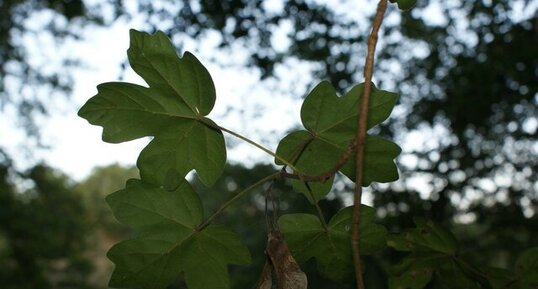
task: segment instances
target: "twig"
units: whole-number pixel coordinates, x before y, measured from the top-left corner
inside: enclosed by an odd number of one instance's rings
[[[283,173],[283,177],[300,180],[306,182],[320,182],[324,183],[339,171],[345,164],[352,154],[355,149],[356,145],[356,139],[354,139],[348,146],[341,155],[337,163],[330,169],[320,174],[313,176],[304,174],[299,172],[291,173]]]
[[[308,183],[306,182],[304,183],[309,193],[309,194],[313,201],[315,202],[314,205],[317,211],[318,217],[326,233],[327,232],[328,234],[328,226],[320,206],[319,205],[319,201],[316,201],[315,200],[314,197],[313,193]]]
[[[203,230],[206,227],[219,215],[228,207],[234,202],[248,192],[267,182],[281,177],[281,172],[276,172],[260,180],[254,184],[243,190],[237,193],[231,198],[223,204],[204,222],[198,226],[196,230],[199,231]]]
[[[356,187],[354,196],[354,200],[352,220],[352,236],[351,240],[357,288],[364,289],[364,282],[363,278],[359,244],[360,236],[360,213],[362,193],[363,166],[364,152],[366,137],[367,121],[369,104],[369,100],[372,88],[371,82],[373,73],[375,50],[378,38],[378,32],[382,23],[384,14],[387,6],[387,0],[380,0],[377,9],[375,17],[372,26],[372,30],[368,40],[368,52],[364,68],[365,82],[364,91],[361,100],[359,110],[359,116],[357,132],[356,155]]]

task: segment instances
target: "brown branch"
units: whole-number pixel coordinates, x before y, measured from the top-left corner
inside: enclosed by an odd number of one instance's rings
[[[364,282],[363,278],[359,244],[360,236],[360,213],[362,193],[363,165],[365,141],[366,141],[367,120],[368,116],[369,100],[372,88],[371,82],[373,73],[375,50],[378,38],[378,32],[382,23],[384,14],[387,6],[387,0],[380,0],[377,9],[375,17],[372,26],[372,30],[368,40],[368,52],[364,69],[365,81],[364,91],[361,100],[359,110],[359,116],[357,132],[356,155],[356,188],[354,196],[354,200],[352,220],[352,235],[351,242],[353,253],[353,259],[355,270],[357,289],[364,289]]]

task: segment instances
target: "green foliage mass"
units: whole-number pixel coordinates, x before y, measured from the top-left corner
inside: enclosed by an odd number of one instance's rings
[[[107,200],[119,221],[134,228],[138,235],[117,244],[107,254],[116,267],[110,281],[111,287],[163,289],[176,281],[180,275],[190,289],[210,288],[229,289],[228,264],[245,265],[251,262],[250,252],[235,232],[213,222],[220,213],[245,193],[267,182],[282,178],[285,174],[273,173],[246,189],[239,192],[206,219],[201,199],[184,176],[194,168],[203,184],[214,184],[222,173],[226,158],[226,150],[220,126],[206,117],[215,103],[215,91],[210,75],[192,54],[187,52],[179,59],[173,46],[162,32],[151,35],[132,30],[129,60],[134,70],[147,81],[148,87],[125,83],[104,83],[97,88],[99,92],[82,107],[79,114],[93,124],[103,126],[103,140],[110,142],[121,142],[152,135],[154,139],[141,153],[137,163],[142,179],[130,179],[124,188],[109,196]],[[451,233],[432,222],[417,220],[415,228],[390,237],[386,243],[396,250],[410,253],[390,270],[389,289],[443,288],[445,283],[460,288],[501,288],[513,283],[522,288],[536,285],[537,250],[529,250],[518,259],[515,272],[480,268],[468,263],[461,257],[457,242]],[[340,98],[329,83],[321,82],[306,98],[301,111],[301,119],[306,130],[291,133],[280,142],[276,155],[277,164],[290,166],[297,174],[321,174],[336,166],[355,136],[358,116],[356,112],[362,92],[362,85],[355,86]],[[332,179],[324,184],[306,184],[294,180],[294,188],[305,195],[318,210],[318,216],[306,214],[283,215],[278,223],[293,253],[299,262],[315,259],[320,273],[329,278],[345,282],[353,275],[350,236],[352,208],[346,208],[334,214],[326,225],[318,203],[331,187]],[[393,160],[400,152],[400,148],[390,141],[371,135],[366,139],[364,183],[396,181],[398,173]],[[387,229],[372,222],[375,210],[363,205],[360,242],[363,255],[375,253],[384,247]],[[369,129],[388,117],[397,99],[396,94],[374,88],[367,125]],[[353,151],[339,170],[354,181],[354,158]],[[502,273],[492,276],[494,270]]]
[[[415,219],[416,228],[409,229],[399,234],[394,234],[388,238],[387,245],[397,250],[409,253],[401,262],[390,269],[389,288],[394,289],[448,288],[473,288],[496,289],[507,288],[528,289],[538,286],[537,272],[538,266],[538,248],[531,248],[521,253],[515,265],[515,271],[498,268],[476,266],[471,264],[462,257],[460,246],[451,232],[430,221]]]
[[[90,260],[83,254],[89,245],[87,241],[89,227],[85,220],[86,212],[79,195],[73,192],[72,182],[64,175],[44,165],[37,165],[24,174],[18,175],[17,179],[13,179],[11,164],[3,161],[4,154],[0,151],[0,282],[2,288],[13,289],[53,288],[54,284],[70,284],[74,287],[83,289],[92,288],[87,280],[92,270]],[[28,188],[21,188],[17,185],[24,181]],[[58,263],[64,264],[58,269]],[[49,277],[54,274],[55,280]]]
[[[79,111],[79,115],[92,123],[103,127],[103,140],[114,143],[150,136],[155,137],[141,153],[137,163],[141,179],[128,181],[125,188],[106,198],[117,219],[137,231],[137,237],[118,243],[109,251],[108,256],[116,266],[109,285],[115,287],[164,288],[175,281],[181,271],[189,288],[230,288],[227,264],[248,264],[251,256],[237,234],[222,226],[203,221],[203,207],[198,195],[184,178],[194,168],[202,182],[207,185],[213,184],[222,173],[226,157],[224,140],[219,126],[205,117],[211,110],[215,101],[214,85],[208,72],[192,54],[186,52],[182,58],[178,58],[174,48],[162,31],[152,35],[131,30],[131,43],[128,53],[130,65],[147,83],[150,87],[118,82],[98,85],[98,94],[91,98]],[[334,166],[354,137],[358,120],[357,109],[364,85],[356,85],[346,96],[338,97],[329,82],[321,82],[306,99],[301,112],[301,117],[307,130],[293,133],[282,141],[277,151],[278,159],[288,159],[307,173],[319,173]],[[302,261],[315,255],[322,273],[331,278],[339,280],[349,278],[351,265],[350,228],[351,209],[347,208],[335,215],[325,229],[315,215],[286,215],[283,220],[296,220],[295,226],[311,225],[313,235],[304,235],[284,221],[282,225],[284,233],[290,236],[292,249],[311,237],[313,247],[297,255]],[[374,136],[367,138],[364,185],[374,181],[386,182],[397,179],[398,175],[393,159],[399,154],[400,148],[392,142]],[[368,122],[369,128],[381,122],[388,117],[397,99],[396,94],[374,89]],[[384,228],[369,222],[373,216],[373,210],[365,207],[361,242],[366,253],[371,253],[383,245],[386,232]],[[342,169],[343,173],[354,180],[354,155]],[[305,133],[310,137],[299,144],[287,141]],[[328,190],[309,199],[316,204]]]
[[[341,210],[331,218],[328,224],[323,225],[317,216],[309,214],[291,214],[283,215],[279,220],[279,225],[294,255],[298,262],[304,262],[311,258],[315,258],[318,264],[319,271],[327,277],[339,281],[348,281],[352,279],[353,275],[353,265],[350,242],[351,234],[351,227],[352,207],[348,207]],[[363,205],[361,209],[361,222],[360,226],[361,234],[359,242],[361,250],[361,254],[367,255],[377,252],[385,247],[386,229],[382,226],[372,223],[375,212],[373,208]]]

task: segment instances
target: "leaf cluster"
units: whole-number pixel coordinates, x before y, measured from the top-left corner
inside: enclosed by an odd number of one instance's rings
[[[176,280],[181,273],[189,288],[229,288],[228,264],[244,265],[250,262],[250,253],[236,233],[221,225],[213,224],[214,218],[242,194],[266,182],[282,177],[282,173],[275,173],[239,193],[210,216],[205,218],[201,199],[185,178],[190,171],[195,170],[200,180],[207,186],[211,186],[221,175],[226,161],[226,148],[222,131],[231,132],[219,126],[207,117],[215,103],[216,95],[212,79],[205,67],[191,54],[187,52],[179,58],[169,39],[160,31],[152,35],[131,29],[131,40],[128,56],[131,68],[147,82],[148,87],[124,82],[111,82],[98,85],[98,93],[80,109],[79,115],[93,124],[103,126],[103,141],[117,143],[150,136],[152,141],[142,150],[137,162],[141,179],[130,179],[124,188],[106,197],[118,221],[134,228],[138,232],[134,238],[120,242],[109,251],[108,256],[116,266],[109,285],[115,287],[164,288]],[[345,154],[346,149],[353,142],[358,118],[357,109],[363,89],[363,84],[353,87],[345,96],[339,97],[329,82],[321,82],[306,98],[300,113],[306,130],[293,132],[281,141],[274,156],[277,164],[290,167],[300,178],[292,185],[315,206],[331,190],[332,180],[322,183],[301,181],[302,176],[318,174],[337,166],[332,175],[338,171],[354,180],[354,153]],[[319,216],[304,214],[282,216],[279,223],[285,237],[300,263],[315,257],[322,273],[335,280],[346,280],[350,279],[352,266],[350,241],[351,208],[346,208],[334,215],[328,224]],[[364,186],[374,181],[385,182],[397,179],[398,175],[393,159],[400,153],[400,148],[390,141],[370,135],[366,142],[366,165]],[[361,242],[365,255],[383,248],[386,229],[371,222],[375,210],[363,206]],[[397,94],[375,89],[367,127],[373,127],[387,118],[396,102]],[[310,245],[298,250],[305,241]]]
[[[522,253],[516,262],[514,271],[503,269],[487,267],[478,267],[465,260],[457,241],[451,232],[430,221],[415,219],[416,228],[409,229],[399,234],[394,234],[388,237],[387,244],[395,250],[410,253],[399,263],[390,269],[389,289],[418,289],[433,286],[430,288],[482,288],[487,289],[516,288],[520,289],[538,287],[538,248],[531,248]]]

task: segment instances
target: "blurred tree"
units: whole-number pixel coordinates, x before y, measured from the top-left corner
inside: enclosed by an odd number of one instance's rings
[[[91,174],[87,178],[76,185],[75,189],[82,197],[84,204],[88,211],[89,221],[90,224],[100,229],[105,229],[110,234],[117,234],[122,237],[126,234],[124,226],[120,226],[114,218],[110,209],[104,200],[107,195],[124,187],[126,181],[131,178],[138,178],[138,171],[136,167],[124,167],[118,164],[114,164],[106,166],[94,168]]]
[[[68,96],[72,86],[71,70],[81,64],[79,56],[69,55],[62,55],[52,59],[43,52],[52,50],[56,54],[60,46],[71,40],[80,39],[82,28],[91,25],[108,25],[124,12],[120,1],[109,1],[105,0],[94,3],[88,4],[81,0],[6,0],[0,2],[0,111],[9,107],[17,112],[17,122],[32,136],[39,136],[39,128],[35,122],[35,118],[48,112],[52,98]]]
[[[128,179],[138,177],[138,170],[134,167],[124,167],[118,164],[114,164],[106,166],[94,168],[91,174],[85,179],[77,184],[74,189],[80,197],[88,213],[87,219],[90,229],[87,239],[91,246],[87,251],[86,254],[91,261],[95,269],[87,279],[87,284],[92,284],[98,288],[107,288],[108,281],[112,272],[113,265],[106,257],[106,253],[112,245],[120,240],[128,237],[133,232],[128,228],[118,223],[115,219],[110,208],[105,201],[106,195],[123,188]]]
[[[90,263],[83,255],[86,245],[87,227],[84,207],[78,196],[73,193],[73,185],[67,177],[48,167],[41,165],[34,167],[26,175],[15,175],[10,168],[10,160],[0,151],[0,199],[2,206],[0,213],[0,234],[3,244],[0,254],[0,282],[3,288],[13,289],[36,288],[92,288],[86,285],[86,279],[92,268]],[[13,179],[17,179],[18,186],[14,184]]]

